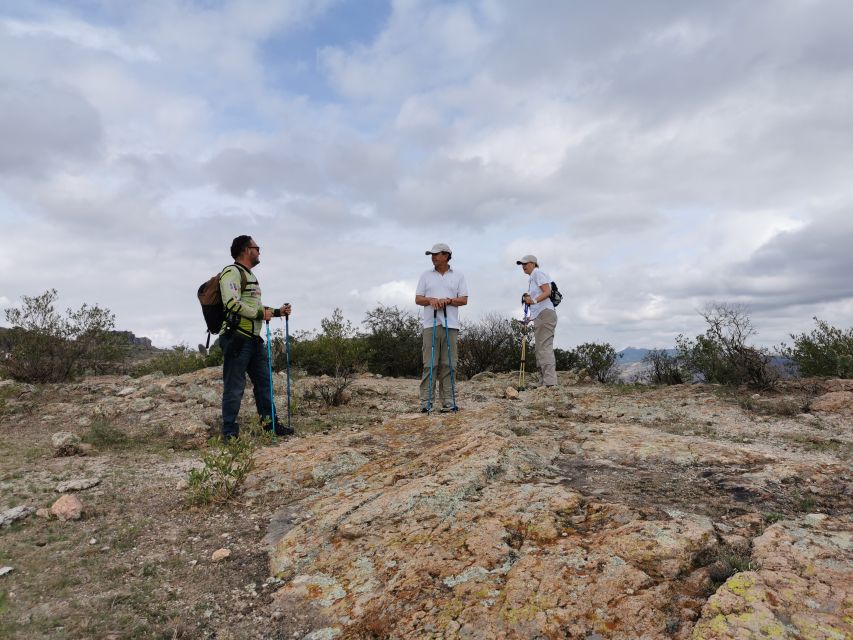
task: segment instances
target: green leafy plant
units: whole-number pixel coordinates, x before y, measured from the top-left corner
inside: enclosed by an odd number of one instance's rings
[[[87,443],[99,448],[112,449],[122,449],[127,447],[130,443],[130,439],[125,432],[106,421],[102,419],[96,419],[90,425],[87,433],[83,436],[82,440]]]
[[[706,308],[701,314],[709,327],[704,334],[693,339],[680,335],[676,339],[678,357],[690,372],[701,375],[706,382],[730,385],[747,385],[754,388],[765,389],[774,386],[778,379],[778,373],[771,365],[768,350],[748,345],[747,341],[757,333],[745,308],[739,305],[716,303]]]
[[[487,371],[496,372],[516,371],[520,367],[522,342],[526,334],[528,345],[526,351],[525,366],[527,371],[535,371],[536,367],[532,328],[527,327],[496,314],[487,314],[474,322],[463,322],[459,342],[458,368],[461,374],[469,378],[479,373]]]
[[[642,361],[650,367],[649,378],[653,384],[673,385],[685,383],[689,377],[689,373],[685,369],[681,359],[678,355],[672,355],[665,350],[661,349],[653,349],[645,355]]]
[[[853,378],[853,327],[843,330],[830,325],[814,316],[816,327],[811,333],[791,334],[794,344],[792,348],[782,344],[780,351],[782,355],[792,360],[799,374],[803,376],[833,376],[843,378]]]
[[[402,310],[395,306],[386,306],[380,305],[367,313],[363,322],[369,331],[364,338],[366,346],[368,371],[386,376],[398,377],[407,376],[419,376],[421,369],[422,322],[418,316],[408,311]]]
[[[359,335],[351,322],[345,319],[340,309],[335,309],[331,317],[321,319],[321,330],[316,334],[304,332],[295,336],[292,346],[292,362],[312,375],[329,376],[317,384],[316,393],[328,406],[336,406],[347,403],[349,397],[348,390],[354,379],[355,374],[366,367],[367,348],[364,337]],[[285,366],[283,349],[280,342],[276,347],[275,366],[278,371]]]
[[[179,375],[214,366],[220,366],[223,361],[223,354],[217,341],[208,353],[192,350],[185,344],[175,345],[169,350],[142,363],[135,368],[133,375],[137,377],[156,372],[161,372],[166,375]]]
[[[217,502],[224,502],[235,496],[252,467],[253,461],[252,455],[255,445],[252,438],[244,437],[230,440],[226,442],[219,437],[209,440],[209,448],[202,458],[203,467],[190,470],[188,477],[188,503],[195,505],[201,505]]]
[[[33,383],[63,382],[86,372],[100,373],[109,364],[123,359],[128,346],[121,336],[114,334],[115,316],[108,309],[84,304],[77,310],[68,309],[64,316],[55,311],[54,304],[59,296],[55,288],[36,296],[22,296],[21,308],[6,309],[5,318],[13,327],[3,338],[10,348],[2,363],[5,373],[17,380]]]
[[[603,383],[613,382],[616,377],[616,361],[618,357],[613,347],[608,343],[601,344],[597,343],[585,343],[578,346],[575,351],[579,367],[586,369],[588,374],[597,381]]]

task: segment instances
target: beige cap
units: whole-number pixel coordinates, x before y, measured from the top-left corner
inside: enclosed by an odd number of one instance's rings
[[[431,249],[426,251],[424,255],[430,255],[440,253],[445,253],[452,254],[450,247],[446,244],[442,243],[438,243],[433,245]]]
[[[527,263],[534,263],[538,268],[538,259],[533,255],[529,254],[524,256],[516,262],[517,265],[521,265]]]

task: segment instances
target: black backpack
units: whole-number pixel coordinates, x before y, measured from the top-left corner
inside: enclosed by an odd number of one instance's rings
[[[219,333],[226,318],[226,313],[221,295],[219,283],[225,269],[209,279],[199,286],[197,296],[200,303],[207,328],[208,335],[205,349],[209,347],[211,335]],[[241,277],[241,292],[247,287],[247,277],[243,269],[237,266]]]
[[[563,296],[558,289],[556,282],[552,281],[550,284],[551,288],[550,299],[552,303],[555,308],[559,305],[562,300]]]

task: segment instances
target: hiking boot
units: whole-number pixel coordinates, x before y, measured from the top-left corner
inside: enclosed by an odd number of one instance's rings
[[[273,431],[276,436],[289,436],[294,435],[295,431],[292,427],[286,426],[276,421],[275,429],[273,430],[270,425],[264,425],[264,430],[267,431]]]
[[[453,405],[445,405],[441,407],[440,412],[445,413],[458,411],[458,407]]]

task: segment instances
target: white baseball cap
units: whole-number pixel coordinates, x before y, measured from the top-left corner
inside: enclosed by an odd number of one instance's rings
[[[533,263],[538,267],[538,259],[533,255],[529,254],[526,255],[516,262],[517,265],[521,265],[527,263]]]
[[[446,244],[442,243],[438,243],[433,245],[431,249],[426,251],[424,255],[430,255],[440,253],[445,253],[452,254],[450,247]]]

